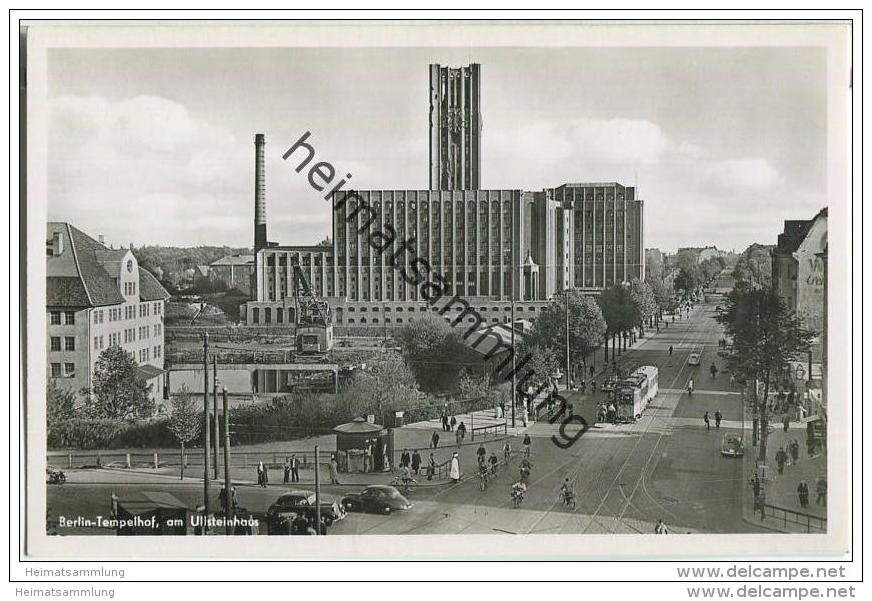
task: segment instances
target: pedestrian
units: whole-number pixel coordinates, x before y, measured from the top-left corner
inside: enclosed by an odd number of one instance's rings
[[[808,504],[809,493],[809,489],[806,480],[801,480],[798,486],[797,491],[800,504],[802,508],[806,508]]]
[[[417,449],[415,449],[412,454],[411,459],[411,468],[415,475],[418,475],[422,460],[420,455]]]
[[[655,526],[654,531],[655,534],[668,534],[668,532],[664,523],[660,518]]]
[[[400,466],[404,468],[409,466],[411,462],[411,456],[408,449],[404,449],[401,454],[400,461]]]
[[[528,426],[528,412],[526,407],[522,407],[521,414],[522,423],[525,428]]]
[[[715,416],[716,429],[719,429],[722,419],[722,415],[720,411],[716,409]]]
[[[822,504],[825,508],[827,504],[826,495],[827,497],[827,480],[822,476],[818,476],[816,483],[816,491],[817,495],[816,500],[816,504]]]
[[[429,457],[429,461],[427,471],[427,479],[431,481],[435,474],[436,468],[436,461],[433,453],[431,452]]]
[[[447,431],[453,431],[454,428],[457,424],[456,416],[452,416],[449,423],[449,430]]]
[[[283,483],[288,483],[290,478],[290,459],[286,457],[286,461],[284,465],[283,476]]]
[[[707,430],[710,430],[710,420],[708,411],[706,411],[703,417],[704,422]]]
[[[458,429],[461,433],[461,440],[464,440],[467,429],[464,422],[462,420],[458,426]]]
[[[756,470],[751,480],[751,483],[755,499],[759,497],[761,490],[761,483],[759,478],[759,474]]]
[[[789,413],[785,413],[783,419],[783,428],[784,432],[788,432],[790,420]]]
[[[506,441],[503,448],[504,458],[504,462],[507,464],[512,453],[512,448],[509,441],[507,439]]]
[[[292,455],[290,460],[291,478],[291,482],[299,482],[299,464],[297,459],[295,455]]]
[[[580,390],[581,394],[585,394],[586,392],[586,381],[582,379],[582,380],[580,383]]]
[[[692,396],[694,385],[693,379],[691,377],[688,381],[687,386],[688,396]]]
[[[607,418],[610,423],[615,424],[617,420],[617,411],[614,403],[610,402],[607,408]]]
[[[591,379],[594,377],[595,369],[594,365],[591,365],[589,369],[589,375]]]
[[[260,461],[256,467],[257,486],[263,487],[263,463]]]
[[[459,482],[460,477],[458,453],[454,451],[451,461],[449,473],[450,478],[456,483]]]
[[[449,420],[447,416],[448,415],[443,415],[442,418],[442,425],[443,431],[450,431],[450,427]]]
[[[436,448],[438,447],[438,444],[440,437],[438,433],[434,431],[431,438],[431,447],[435,449]]]
[[[263,487],[266,488],[268,484],[268,469],[262,462],[261,464],[262,468],[263,480]]]
[[[594,380],[591,381],[591,386],[592,394],[596,394],[597,390],[597,382]]]
[[[524,457],[530,457],[531,453],[531,438],[529,434],[525,433],[522,445],[524,449]]]
[[[669,348],[669,356],[672,356],[674,350],[672,345],[670,345]]]
[[[456,446],[461,446],[462,438],[462,433],[460,429],[458,428],[455,432]]]
[[[790,454],[793,462],[795,465],[798,461],[799,455],[799,444],[797,440],[793,439],[789,445]]]
[[[783,474],[783,469],[788,457],[783,447],[780,447],[776,453],[775,458],[778,470],[779,475]]]
[[[331,483],[336,485],[340,484],[338,477],[338,463],[337,458],[335,453],[331,455],[331,458],[329,463],[329,467]]]

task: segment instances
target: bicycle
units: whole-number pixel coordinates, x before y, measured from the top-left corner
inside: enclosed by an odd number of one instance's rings
[[[486,491],[488,486],[488,475],[486,471],[479,473],[480,485],[480,491]]]
[[[576,498],[574,492],[568,491],[561,491],[559,495],[559,499],[563,505],[569,507],[573,512],[576,508]]]
[[[417,481],[413,478],[403,479],[402,475],[397,475],[390,484],[398,489],[401,489],[404,494],[407,494],[414,491],[417,484]]]

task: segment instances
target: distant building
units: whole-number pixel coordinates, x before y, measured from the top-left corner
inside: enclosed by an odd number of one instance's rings
[[[47,227],[47,276],[46,289],[48,377],[60,385],[78,393],[82,388],[91,387],[95,364],[101,352],[112,345],[118,345],[133,355],[139,367],[139,378],[152,385],[152,397],[157,400],[162,398],[164,385],[164,336],[163,327],[165,303],[170,295],[147,269],[140,269],[136,257],[129,249],[111,250],[66,222],[48,222]]]
[[[778,243],[772,252],[772,278],[773,288],[789,309],[796,312],[803,326],[819,334],[825,326],[823,319],[824,311],[824,267],[822,258],[818,255],[824,252],[827,246],[827,221],[828,211],[826,207],[810,220],[788,220],[784,222],[784,232],[778,236]]]
[[[214,279],[222,281],[227,285],[228,289],[236,289],[250,296],[251,292],[255,266],[255,259],[254,255],[231,255],[222,258],[210,264],[210,266]]]
[[[511,301],[525,304],[516,310],[537,311],[557,292],[573,288],[596,295],[605,287],[645,278],[644,243],[644,204],[634,188],[615,182],[570,183],[531,192],[518,189],[480,189],[480,64],[454,68],[430,65],[430,190],[343,190],[344,178],[323,197],[332,201],[332,246],[284,246],[266,240],[265,176],[262,159],[264,134],[255,135],[255,247],[253,300],[242,310],[247,324],[293,324],[295,308],[294,265],[300,266],[314,294],[327,300],[334,311],[336,325],[395,325],[409,319],[401,313],[437,311],[435,296],[460,299],[484,313],[463,320],[473,324],[506,322]],[[302,137],[283,157],[295,170],[311,163],[316,151]],[[421,298],[430,283],[442,293]]]
[[[679,248],[676,255],[688,254],[694,256],[697,263],[701,263],[712,258],[722,257],[726,255],[726,252],[718,249],[714,246],[708,246],[704,247],[691,247]]]

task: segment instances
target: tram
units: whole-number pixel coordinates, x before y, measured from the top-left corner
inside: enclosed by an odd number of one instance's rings
[[[617,393],[617,403],[616,407],[619,418],[638,418],[649,403],[656,395],[658,391],[658,367],[648,365],[640,367],[627,377],[621,384]]]

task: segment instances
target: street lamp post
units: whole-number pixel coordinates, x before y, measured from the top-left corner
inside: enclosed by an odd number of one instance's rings
[[[570,390],[570,382],[571,378],[570,373],[570,333],[569,310],[569,292],[567,288],[565,295],[565,316],[566,338],[565,345],[566,343],[566,391]]]
[[[204,331],[204,422],[205,426],[204,441],[204,517],[203,534],[205,535],[208,530],[210,479],[210,434],[209,411],[209,390],[208,383],[209,379],[208,352],[208,333]]]

